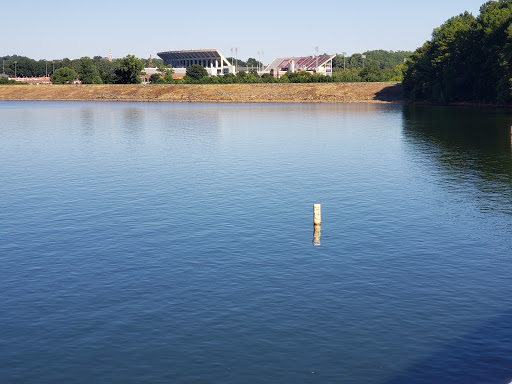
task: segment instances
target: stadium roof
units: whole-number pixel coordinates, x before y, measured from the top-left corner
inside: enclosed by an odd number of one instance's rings
[[[321,67],[330,62],[337,55],[321,55],[319,56],[295,57],[287,57],[275,58],[265,69],[265,71],[269,71],[272,69],[276,69],[285,70],[291,67],[292,61],[295,63],[295,69],[300,70],[310,71],[314,71],[317,66]],[[318,64],[316,63],[318,58]]]

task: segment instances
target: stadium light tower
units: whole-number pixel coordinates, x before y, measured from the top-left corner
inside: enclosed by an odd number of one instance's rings
[[[316,64],[315,73],[318,73],[318,51],[319,47],[317,46],[315,46],[316,56]]]
[[[264,52],[263,50],[259,50],[261,51],[257,51],[258,57],[259,59],[261,56],[261,59],[258,64],[259,71],[263,70],[262,69],[261,66],[263,65],[262,60],[263,60]]]
[[[235,74],[236,72],[236,67],[238,63],[237,64],[238,60],[237,58],[238,50],[240,48],[236,47],[232,47],[234,48],[231,48],[231,51],[232,55],[234,50],[235,54]]]
[[[347,52],[342,52],[344,61],[344,72],[346,68],[345,65],[345,59]]]
[[[363,55],[361,56],[363,60],[363,70],[365,67],[365,61],[364,60],[366,59],[366,55]]]
[[[16,73],[17,67],[17,61],[14,61],[15,67],[15,79],[17,77]]]

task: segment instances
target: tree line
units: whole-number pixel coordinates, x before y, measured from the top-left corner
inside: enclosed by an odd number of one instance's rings
[[[362,53],[356,53],[349,56],[345,56],[338,54],[333,58],[333,67],[334,71],[340,71],[344,69],[360,69],[367,66],[376,67],[383,70],[389,69],[393,69],[403,64],[405,60],[411,56],[413,52],[409,51],[397,51],[375,50],[370,51],[366,51]]]
[[[393,69],[383,69],[373,66],[357,69],[349,69],[339,72],[333,72],[332,76],[328,76],[321,74],[313,74],[305,71],[293,72],[287,72],[279,78],[275,78],[267,72],[260,76],[256,70],[250,70],[249,72],[241,71],[235,74],[229,73],[222,76],[209,76],[205,68],[200,65],[193,65],[187,68],[186,75],[183,79],[175,80],[170,77],[165,80],[158,75],[153,75],[150,80],[152,83],[161,84],[167,83],[188,84],[225,84],[248,83],[315,83],[338,82],[400,82],[403,76],[402,72],[403,68],[403,64]]]
[[[453,102],[482,102],[504,104],[512,102],[512,0],[499,0],[485,2],[480,9],[480,14],[476,17],[467,12],[451,18],[438,28],[434,29],[431,40],[427,41],[422,47],[418,48],[406,63],[403,83],[406,96],[412,101]]]
[[[172,69],[164,66],[162,59],[139,59],[132,55],[111,62],[104,58],[96,56],[92,58],[84,57],[74,60],[66,59],[49,61],[43,60],[37,61],[26,57],[16,56],[9,56],[1,57],[5,73],[11,77],[42,77],[50,74],[52,83],[72,83],[78,79],[84,84],[133,84],[140,83],[140,78],[143,68],[152,67],[157,67],[161,73],[152,76],[149,82],[161,84],[188,83],[214,84],[225,83],[267,83],[278,82],[283,83],[290,82],[294,83],[323,82],[376,82],[401,81],[403,76],[403,59],[411,52],[397,51],[365,51],[366,59],[363,67],[362,54],[356,54],[345,57],[338,55],[333,59],[333,76],[326,76],[319,74],[311,74],[306,72],[288,73],[277,80],[268,74],[260,76],[256,69],[264,67],[262,63],[254,58],[250,58],[246,61],[227,58],[240,67],[255,68],[246,72],[242,71],[235,74],[228,74],[221,76],[208,77],[205,69],[201,76],[193,75],[187,75],[184,79],[176,80],[172,78]],[[0,79],[0,83],[8,83],[7,79]]]
[[[107,84],[140,82],[138,75],[144,67],[156,67],[164,65],[162,59],[139,59],[132,55],[128,55],[121,59],[110,61],[100,56],[94,56],[92,59],[88,57],[72,60],[65,58],[61,60],[36,60],[26,57],[15,55],[0,57],[2,64],[2,70],[8,77],[43,77],[47,75],[51,76],[53,82],[60,83],[73,82],[76,78],[85,84]],[[136,71],[138,76],[133,76],[130,71]]]

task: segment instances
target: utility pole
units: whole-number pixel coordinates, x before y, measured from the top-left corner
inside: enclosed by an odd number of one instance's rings
[[[345,61],[345,59],[347,52],[342,52],[344,61],[344,72],[346,70]]]
[[[362,55],[361,58],[362,56],[363,64],[363,70],[365,67],[365,61],[364,60],[366,59],[366,55]]]
[[[16,72],[17,68],[17,61],[14,61],[15,67],[15,78],[17,78]]]

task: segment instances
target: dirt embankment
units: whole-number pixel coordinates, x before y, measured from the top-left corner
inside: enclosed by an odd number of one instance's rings
[[[247,103],[352,103],[356,102],[399,103],[404,101],[401,83],[340,83],[308,84],[279,84],[237,84],[215,85],[6,85],[0,86],[0,100],[59,100],[82,101],[126,101],[159,102]]]

